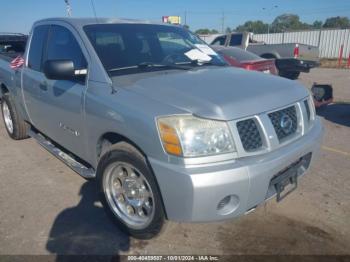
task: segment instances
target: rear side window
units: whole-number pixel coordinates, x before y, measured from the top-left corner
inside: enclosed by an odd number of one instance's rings
[[[222,36],[217,38],[212,42],[212,45],[225,45],[226,40],[226,36]]]
[[[51,25],[48,41],[47,54],[46,60],[69,60],[73,61],[75,69],[85,69],[87,66],[87,64],[81,49],[73,34],[66,28],[61,26],[55,25]]]
[[[230,42],[230,46],[240,46],[242,43],[243,35],[241,34],[233,34],[231,37]]]
[[[36,71],[41,71],[42,67],[42,58],[43,52],[47,37],[49,25],[42,25],[42,26],[38,26],[34,28],[33,34],[30,46],[29,52],[28,63],[28,67]]]

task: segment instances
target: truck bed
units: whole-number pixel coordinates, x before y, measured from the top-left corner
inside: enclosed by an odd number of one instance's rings
[[[16,85],[17,79],[14,74],[15,71],[10,67],[10,62],[15,58],[20,55],[21,55],[25,52],[25,48],[27,40],[27,36],[20,34],[0,34],[0,85]],[[2,95],[0,91],[0,100]]]
[[[269,44],[253,43],[253,44],[248,45],[247,50],[261,56],[265,54],[270,54],[275,55],[276,58],[290,58],[294,57],[294,48],[296,47],[297,43],[274,44]],[[319,51],[318,47],[302,44],[298,44],[299,46],[299,56],[298,58],[303,60],[318,61],[319,59]]]
[[[10,66],[10,62],[16,57],[23,53],[0,53],[0,86],[3,85],[7,86],[8,85],[14,86],[16,85],[17,77],[15,77],[15,72]],[[0,101],[2,96],[2,92],[0,92]]]
[[[24,54],[22,53],[13,52],[9,53],[0,53],[0,59],[4,60],[8,62],[10,62],[15,58],[18,56]]]
[[[1,34],[0,32],[0,59],[2,59],[9,62],[11,61],[18,56],[23,54],[25,52],[25,48],[27,41],[28,37],[26,35],[13,33],[9,33]]]

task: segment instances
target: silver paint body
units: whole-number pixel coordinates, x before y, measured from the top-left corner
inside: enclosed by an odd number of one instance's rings
[[[54,24],[65,26],[73,33],[80,45],[88,63],[88,74],[86,84],[77,84],[67,81],[55,81],[46,79],[42,73],[32,71],[27,66],[15,72],[9,68],[8,62],[0,58],[0,82],[7,87],[14,98],[18,109],[25,119],[50,138],[88,163],[96,170],[98,163],[98,145],[104,135],[108,133],[118,134],[133,142],[146,156],[153,170],[158,183],[168,218],[177,221],[209,221],[222,220],[238,216],[263,202],[274,194],[269,188],[271,177],[311,151],[314,159],[319,148],[323,130],[319,119],[315,118],[310,125],[305,119],[305,108],[302,101],[309,96],[308,91],[298,83],[274,76],[228,67],[205,66],[188,71],[178,70],[170,70],[121,76],[110,78],[105,71],[98,57],[83,30],[84,25],[97,23],[95,19],[53,18],[37,22],[33,25]],[[228,121],[237,149],[237,153],[195,158],[179,158],[165,153],[160,141],[155,121],[157,117],[177,114],[191,114],[204,118]],[[294,138],[283,144],[279,143],[272,125],[268,118],[267,113],[295,104],[299,117],[298,131]],[[253,153],[245,152],[239,138],[235,124],[239,120],[254,117],[262,124],[265,142],[263,149]],[[227,195],[235,195],[238,199],[237,208],[228,215],[220,215],[216,209],[218,202]],[[99,23],[148,23],[132,20],[99,19]],[[47,91],[40,88],[40,82],[47,82]],[[24,56],[28,57],[28,49]],[[112,84],[116,92],[112,92]]]

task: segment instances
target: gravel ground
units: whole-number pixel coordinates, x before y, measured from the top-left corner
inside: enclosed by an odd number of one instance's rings
[[[130,238],[122,233],[109,221],[97,199],[94,183],[85,181],[38,145],[33,139],[22,141],[9,140],[0,118],[0,254],[180,254],[338,254],[350,254],[350,138],[350,104],[334,104],[320,111],[326,131],[320,158],[307,175],[303,178],[297,191],[278,204],[273,200],[258,208],[255,212],[233,221],[205,224],[182,224],[169,222],[159,237],[149,241],[141,241]],[[309,86],[314,82],[333,83],[336,101],[350,101],[350,70],[316,69],[309,74],[302,74],[301,81]]]

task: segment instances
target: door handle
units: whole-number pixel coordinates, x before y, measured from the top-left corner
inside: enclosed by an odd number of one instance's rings
[[[40,83],[39,88],[44,91],[47,91],[48,90],[47,83],[48,82],[44,81]]]

